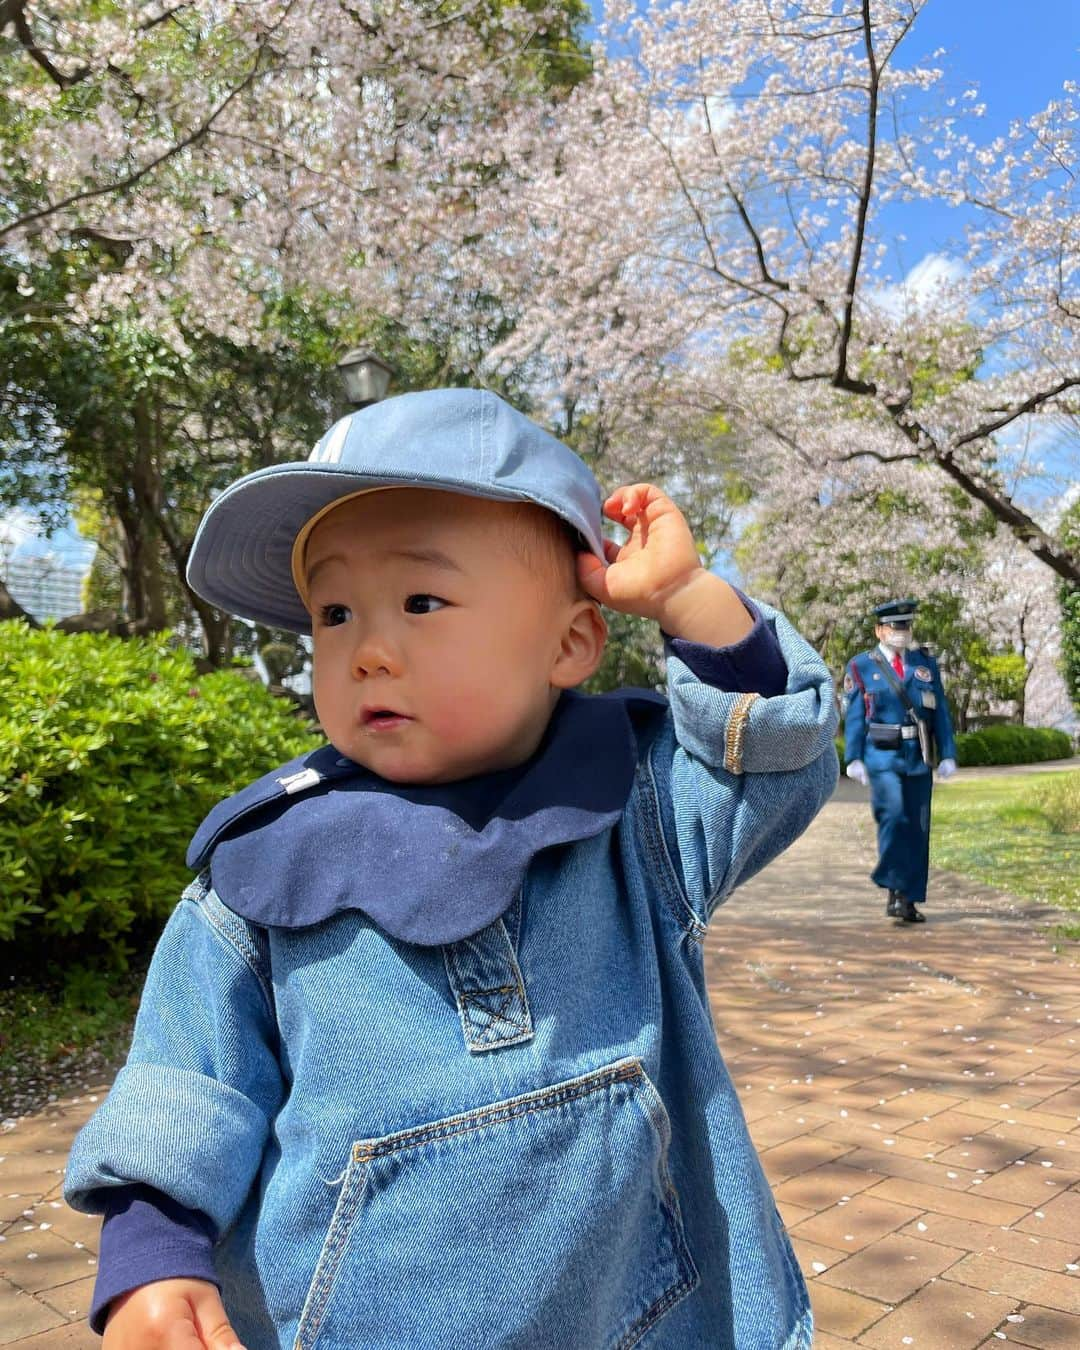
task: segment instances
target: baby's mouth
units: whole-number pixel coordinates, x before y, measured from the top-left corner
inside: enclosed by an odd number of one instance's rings
[[[361,723],[364,728],[376,730],[402,725],[411,720],[408,716],[391,709],[383,708],[364,708],[361,715]]]

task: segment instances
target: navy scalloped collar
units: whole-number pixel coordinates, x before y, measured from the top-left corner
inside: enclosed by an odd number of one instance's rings
[[[258,924],[292,929],[315,924],[343,910],[358,909],[392,937],[427,947],[455,942],[486,928],[512,904],[532,859],[542,849],[596,836],[617,821],[629,794],[638,757],[634,721],[654,716],[667,705],[661,696],[644,690],[622,690],[604,696],[563,693],[537,753],[521,767],[445,785],[418,787],[391,784],[325,746],[278,769],[216,806],[199,828],[188,851],[188,865],[201,869],[209,860],[214,888],[227,907]]]

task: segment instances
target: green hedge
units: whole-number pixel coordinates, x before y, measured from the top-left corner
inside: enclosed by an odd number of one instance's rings
[[[975,732],[957,734],[957,761],[960,766],[1031,763],[1072,757],[1075,750],[1067,733],[1055,730],[1007,725],[994,725]],[[845,763],[843,737],[837,737],[835,743],[841,764]]]
[[[1074,753],[1070,737],[1064,732],[1052,729],[1000,724],[957,736],[957,761],[960,766],[1019,764],[1069,758]]]
[[[199,678],[190,653],[172,648],[165,634],[142,640],[122,640],[99,634],[66,635],[51,629],[31,631],[21,622],[0,622],[0,955],[9,967],[29,958],[85,959],[88,954],[103,953],[110,965],[123,966],[133,949],[124,936],[146,939],[156,933],[190,876],[183,859],[191,834],[214,803],[258,775],[320,743],[312,728],[258,684],[228,669]]]

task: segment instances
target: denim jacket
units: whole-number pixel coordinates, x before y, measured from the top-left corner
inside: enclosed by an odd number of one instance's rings
[[[392,934],[377,895],[358,876],[354,901],[294,908],[287,923],[253,919],[269,888],[287,906],[306,888],[319,893],[318,872],[283,894],[271,853],[249,857],[250,879],[223,869],[220,896],[214,863],[224,844],[210,842],[210,864],[175,909],[154,955],[127,1065],[73,1146],[64,1193],[74,1208],[102,1212],[110,1189],[140,1184],[207,1218],[224,1305],[247,1350],[497,1346],[586,1350],[642,1344],[674,1350],[774,1350],[811,1344],[809,1300],[716,1043],[704,977],[702,940],[715,907],[801,833],[833,789],[837,775],[832,688],[826,666],[781,615],[760,606],[788,667],[784,692],[768,699],[714,688],[672,652],[668,665],[669,699],[577,700],[621,709],[630,759],[621,809],[606,801],[525,860],[521,880],[479,930],[429,943]],[[482,906],[486,872],[471,875]]]

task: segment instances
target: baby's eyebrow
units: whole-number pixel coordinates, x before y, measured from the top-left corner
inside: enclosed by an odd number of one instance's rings
[[[345,561],[344,557],[339,554],[333,554],[325,556],[317,561],[307,569],[306,581],[309,588],[311,587],[319,571],[326,566],[333,562],[344,563]]]
[[[417,547],[388,550],[384,556],[390,558],[400,559],[434,566],[463,575],[466,570],[448,555],[433,547]],[[316,576],[321,569],[331,563],[345,564],[346,560],[342,554],[332,554],[321,558],[310,567],[307,574],[307,584],[309,588],[313,585]]]
[[[399,558],[431,565],[457,573],[464,574],[465,569],[448,555],[435,548],[405,548],[388,551],[387,557]]]

